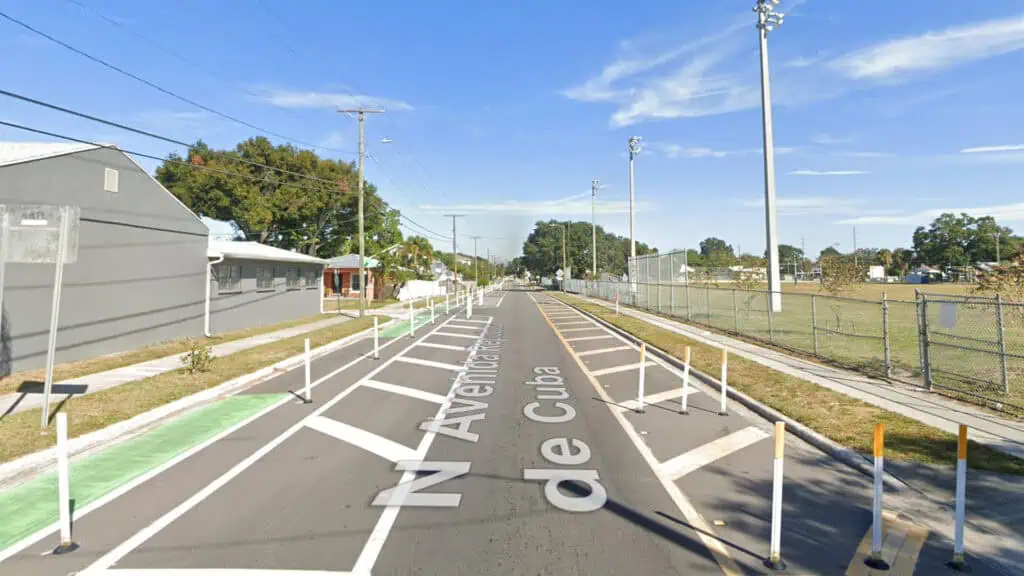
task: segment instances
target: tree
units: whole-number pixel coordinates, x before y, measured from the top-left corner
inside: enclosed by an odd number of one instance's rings
[[[156,171],[155,178],[188,207],[199,215],[235,223],[248,239],[282,248],[325,257],[347,253],[347,243],[357,232],[358,176],[354,164],[321,158],[313,152],[288,145],[274,146],[267,138],[257,137],[243,141],[230,150],[215,150],[199,140],[182,156],[173,152]],[[365,224],[368,237],[383,226],[386,208],[372,183],[365,183]]]
[[[825,255],[819,261],[822,271],[822,288],[832,296],[842,296],[855,288],[864,278],[866,274],[866,269],[864,265],[846,260],[839,256],[831,255]]]
[[[913,235],[914,249],[923,263],[934,265],[945,265],[964,266],[981,261],[990,261],[995,259],[996,233],[1000,235],[1000,247],[1011,242],[1013,237],[1011,229],[998,226],[994,218],[987,216],[976,218],[963,212],[958,216],[952,213],[944,213],[935,219],[927,229],[922,226],[917,228]]]
[[[788,265],[794,261],[802,261],[804,258],[804,251],[800,248],[786,244],[779,244],[778,248],[779,260],[781,264]],[[769,258],[766,249],[764,256],[765,259]]]
[[[904,248],[898,248],[892,252],[892,266],[898,271],[901,276],[905,276],[909,270],[910,266],[914,263],[915,256],[912,250]]]
[[[894,255],[890,249],[879,249],[876,256],[876,262],[881,265],[882,265],[887,276],[893,265]]]
[[[837,249],[831,246],[828,246],[819,253],[818,260],[819,264],[827,258],[830,257],[841,257],[842,255]]]
[[[567,256],[574,277],[579,278],[590,272],[592,268],[592,231],[590,222],[569,222],[550,220],[546,222],[537,222],[534,229],[523,243],[521,263],[534,274],[542,276],[551,276],[563,266],[562,253],[563,230],[568,229],[566,238]],[[630,240],[604,231],[602,227],[597,226],[597,263],[599,272],[606,272],[619,276],[625,274],[630,251]],[[642,242],[637,242],[637,255],[644,255],[656,251]]]

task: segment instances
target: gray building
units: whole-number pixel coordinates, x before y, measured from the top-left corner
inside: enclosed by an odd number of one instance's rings
[[[208,255],[212,267],[207,333],[225,332],[250,327],[257,318],[260,324],[280,322],[318,314],[322,306],[322,283],[325,260],[253,242],[210,240]]]
[[[65,265],[56,350],[57,364],[143,347],[153,343],[277,322],[319,312],[319,291],[307,286],[314,271],[318,288],[322,261],[282,250],[250,247],[250,243],[209,243],[209,231],[200,219],[129,157],[112,146],[54,143],[0,143],[0,205],[46,204],[80,206],[77,262]],[[54,265],[9,263],[5,271],[0,338],[0,373],[39,368],[45,363],[54,277]]]

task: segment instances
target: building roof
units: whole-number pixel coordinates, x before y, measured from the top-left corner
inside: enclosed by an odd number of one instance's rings
[[[102,146],[91,144],[55,142],[0,142],[0,166],[15,164],[43,159],[111,146],[106,144]]]
[[[354,269],[359,268],[359,254],[351,254],[335,257],[327,260],[327,267],[332,268],[337,268]],[[371,257],[366,257],[365,262],[365,268],[377,268],[377,260]]]
[[[210,239],[208,246],[207,256],[211,258],[230,257],[228,258],[288,262],[310,263],[317,264],[326,264],[326,260],[303,254],[282,249],[251,241],[229,241]]]

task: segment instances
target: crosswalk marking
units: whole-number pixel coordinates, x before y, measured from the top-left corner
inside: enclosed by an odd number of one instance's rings
[[[433,333],[433,335],[440,336],[452,337],[468,339],[477,340],[481,338],[481,336],[463,334],[447,332],[438,331]]]
[[[601,376],[611,374],[640,369],[641,364],[638,362],[596,370],[592,370],[592,374],[595,376]],[[649,361],[644,364],[649,367],[656,366],[654,362]]]
[[[348,443],[393,462],[408,460],[417,460],[416,450],[378,435],[323,416],[317,416],[308,420],[305,425],[310,428]]]
[[[708,464],[753,444],[769,436],[769,434],[753,425],[714,440],[660,464],[661,471],[672,479],[676,480]]]
[[[406,356],[400,356],[395,359],[400,362],[449,370],[458,372],[464,370],[464,366],[418,358]]]
[[[446,399],[445,396],[408,387],[374,380],[368,380],[364,382],[365,386],[382,391],[401,395],[439,404],[443,403]]]

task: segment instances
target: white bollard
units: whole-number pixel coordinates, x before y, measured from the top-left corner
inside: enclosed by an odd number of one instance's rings
[[[721,365],[721,382],[720,405],[719,415],[727,415],[727,370],[728,354],[727,349],[723,348],[722,350]]]
[[[640,349],[640,361],[638,385],[638,405],[637,412],[641,413],[645,412],[644,397],[646,357],[646,343],[642,342]]]
[[[864,562],[867,566],[879,570],[889,570],[889,565],[882,557],[883,535],[883,525],[882,510],[884,462],[884,427],[883,423],[876,423],[874,430],[873,452],[874,458],[872,522],[872,540],[870,557]]]
[[[967,426],[962,424],[959,426],[957,463],[956,472],[955,503],[954,552],[950,567],[963,572],[966,568],[964,553],[964,532],[965,510],[966,482],[967,454]]]
[[[431,297],[430,304],[430,323],[433,324],[435,323],[435,303],[433,299],[433,297]]]
[[[685,346],[684,356],[683,383],[682,392],[680,414],[688,414],[689,377],[690,373],[691,350],[689,346]]]
[[[472,314],[472,299],[471,297],[467,295],[466,302],[466,317],[467,319],[471,318]]]
[[[71,522],[69,477],[67,416],[66,412],[58,412],[56,416],[57,432],[57,463],[60,535],[60,545],[54,550],[54,554],[60,554],[72,551],[78,547],[71,539]]]
[[[411,299],[409,302],[409,336],[410,338],[414,337],[414,315],[413,302]]]
[[[310,341],[308,337],[304,341],[304,359],[305,381],[304,392],[305,402],[308,403],[312,402],[311,393],[311,364]]]
[[[374,330],[373,334],[374,342],[373,359],[379,359],[379,338],[378,317],[374,315],[373,319],[374,323]]]
[[[483,307],[483,300],[484,292],[485,291],[481,290],[478,293],[478,304]]]
[[[445,296],[445,313],[447,316],[450,312],[449,296],[447,293]]]
[[[619,316],[619,294],[617,291],[616,295],[615,308],[615,314]]]
[[[785,570],[786,566],[781,557],[781,523],[783,488],[783,475],[785,428],[784,422],[775,422],[775,436],[772,501],[771,514],[770,545],[769,557],[763,562],[767,568],[774,570]]]

